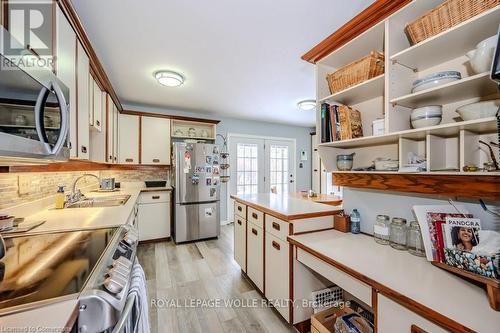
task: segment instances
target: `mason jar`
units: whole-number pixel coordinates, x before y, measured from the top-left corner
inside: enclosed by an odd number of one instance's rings
[[[406,242],[407,234],[406,219],[397,217],[394,217],[390,225],[390,245],[394,248],[400,250],[406,250]]]
[[[375,224],[374,225],[374,237],[375,241],[379,244],[386,245],[388,245],[390,240],[390,220],[389,216],[385,215],[377,215]]]
[[[425,252],[424,247],[422,236],[419,224],[417,221],[411,221],[408,229],[407,238],[407,242],[408,252],[416,256],[421,256],[421,257],[425,256]]]

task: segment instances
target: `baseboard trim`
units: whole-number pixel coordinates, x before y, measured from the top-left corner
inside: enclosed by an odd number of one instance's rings
[[[161,242],[167,242],[171,240],[171,237],[166,237],[162,238],[152,239],[147,240],[143,240],[139,241],[139,245],[144,244],[156,243]]]

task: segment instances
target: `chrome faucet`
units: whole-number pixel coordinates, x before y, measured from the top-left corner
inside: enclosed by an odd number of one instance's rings
[[[93,177],[97,179],[100,185],[101,181],[100,178],[97,176],[93,174],[84,174],[75,179],[72,186],[72,190],[71,194],[68,194],[66,198],[65,206],[67,207],[69,205],[81,200],[85,198],[83,194],[80,189],[76,190],[76,186],[78,182],[79,181],[83,178],[88,177]]]

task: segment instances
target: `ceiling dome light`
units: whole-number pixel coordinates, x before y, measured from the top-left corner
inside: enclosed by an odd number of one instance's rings
[[[172,87],[181,86],[184,82],[184,77],[178,73],[170,71],[160,71],[155,73],[155,77],[159,83],[165,86]]]
[[[297,103],[297,107],[301,110],[305,110],[305,111],[314,109],[316,106],[316,101],[314,100],[304,100]]]

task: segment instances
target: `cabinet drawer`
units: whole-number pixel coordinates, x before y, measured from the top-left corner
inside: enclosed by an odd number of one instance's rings
[[[285,221],[276,218],[270,215],[266,215],[265,217],[265,221],[266,231],[270,233],[276,237],[284,241],[287,241],[287,237],[289,234],[289,223]]]
[[[359,299],[369,306],[372,306],[372,301],[371,296],[372,288],[367,284],[358,280],[350,275],[316,257],[301,249],[297,249],[297,260],[299,261],[314,271],[340,287]],[[382,330],[381,332],[387,333]]]
[[[264,232],[262,228],[251,222],[247,221],[247,275],[258,288],[260,291],[264,291]]]
[[[234,258],[244,272],[246,272],[246,232],[247,222],[242,218],[236,215],[235,214],[234,221],[235,221],[234,228]]]
[[[247,207],[247,206],[239,202],[235,201],[234,206],[234,210],[235,214],[243,218],[244,219],[246,219]]]
[[[157,203],[165,202],[169,202],[170,200],[170,191],[160,191],[156,192],[144,192],[140,194],[139,201],[140,204]]]
[[[248,207],[247,210],[247,221],[254,223],[261,228],[264,228],[264,213],[253,208],[252,207]]]
[[[448,331],[442,328],[391,300],[383,295],[379,294],[377,300],[377,304],[378,332],[389,333],[412,332],[419,333],[423,332],[434,333],[443,333]]]
[[[266,258],[265,263],[265,295],[273,304],[277,310],[288,323],[289,321],[289,309],[287,301],[289,297],[289,244],[266,231],[265,244],[265,254]]]

